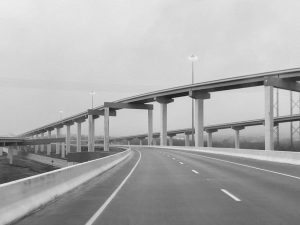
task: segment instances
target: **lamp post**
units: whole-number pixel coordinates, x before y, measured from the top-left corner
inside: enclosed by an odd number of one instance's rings
[[[88,93],[91,95],[92,103],[92,108],[93,110],[93,106],[94,96],[96,93],[94,90]]]
[[[193,54],[188,57],[188,58],[191,62],[192,69],[191,73],[192,71],[192,84],[194,84],[194,61],[195,63],[198,59],[199,58],[195,55]],[[192,142],[194,145],[194,99],[192,99]]]
[[[60,116],[60,120],[62,120],[63,116],[63,111],[61,109],[59,112]]]

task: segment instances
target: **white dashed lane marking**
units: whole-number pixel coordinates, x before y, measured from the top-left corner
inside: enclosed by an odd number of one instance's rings
[[[242,201],[237,197],[232,194],[228,191],[224,189],[221,189],[221,191],[230,197],[234,200],[238,202]]]
[[[194,172],[196,174],[200,173],[199,172],[195,170],[192,170],[192,172]]]

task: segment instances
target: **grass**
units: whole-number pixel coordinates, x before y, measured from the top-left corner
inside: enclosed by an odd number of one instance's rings
[[[23,159],[17,156],[14,156],[14,160],[13,165],[10,165],[6,155],[2,155],[4,156],[0,156],[0,184],[8,182],[27,177],[54,170],[56,169],[56,168],[52,166],[39,163],[31,160]]]

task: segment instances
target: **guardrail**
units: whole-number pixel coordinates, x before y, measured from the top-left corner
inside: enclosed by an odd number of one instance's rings
[[[131,154],[131,149],[124,150],[126,151],[109,156],[83,163],[67,167],[53,171],[18,180],[0,185],[0,225],[10,223],[19,219],[43,205],[53,200],[59,196],[71,190],[98,175],[106,171],[125,159]]]

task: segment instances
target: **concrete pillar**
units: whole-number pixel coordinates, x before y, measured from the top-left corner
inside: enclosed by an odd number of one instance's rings
[[[71,125],[69,123],[66,127],[66,155],[70,153],[70,149],[71,137],[71,133],[70,129]]]
[[[127,144],[130,145],[131,144],[129,139],[128,141],[127,139]]]
[[[203,147],[204,145],[204,111],[203,106],[204,100],[202,99],[195,99],[195,146],[198,147]]]
[[[77,140],[76,138],[77,143],[76,144],[77,148],[77,152],[81,152],[81,122],[77,122]]]
[[[61,158],[65,158],[66,152],[65,143],[62,142],[61,145]]]
[[[190,146],[190,142],[189,133],[185,133],[185,146]]]
[[[104,110],[104,151],[109,151],[109,111],[110,111],[108,107],[107,106]]]
[[[148,144],[149,146],[152,145],[153,133],[153,110],[148,110]]]
[[[274,150],[274,135],[273,130],[274,124],[273,105],[273,87],[271,86],[265,86],[265,150]]]
[[[60,143],[56,143],[56,153],[57,155],[60,154],[60,150],[61,144]],[[57,126],[56,131],[56,136],[58,139],[61,135],[61,128],[58,128]]]
[[[88,115],[88,151],[90,152],[94,152],[94,120],[93,115]]]
[[[189,94],[190,97],[194,99],[195,99],[195,114],[194,112],[195,118],[195,146],[198,147],[203,147],[204,145],[204,99],[208,99],[210,98],[210,94],[206,92],[198,91],[190,91]]]
[[[207,130],[209,129],[206,130],[207,134],[207,147],[212,147],[212,133],[219,131],[216,129],[211,129]]]
[[[158,97],[154,99],[159,103],[160,103],[160,110],[161,118],[160,126],[161,124],[160,139],[160,145],[164,146],[167,145],[167,104],[168,104],[174,101],[175,100],[165,97]]]
[[[44,151],[44,144],[43,144],[41,145],[40,146],[42,154]],[[44,133],[41,133],[41,138],[44,138]]]
[[[153,138],[153,144],[154,146],[158,144],[157,143],[156,138]]]
[[[51,155],[51,143],[50,143],[48,144],[47,145],[47,154],[46,152],[47,155]],[[48,138],[51,138],[51,130],[48,130]]]
[[[212,132],[208,132],[207,135],[207,147],[212,147]]]
[[[235,148],[238,149],[240,148],[240,134],[239,136],[240,131],[239,130],[235,130]]]
[[[9,160],[9,164],[12,165],[13,163],[13,148],[12,147],[8,147],[8,152],[7,157]]]
[[[139,142],[140,146],[144,145],[143,144],[143,139],[141,138],[140,137]]]
[[[232,127],[232,128],[235,132],[235,140],[234,138],[235,142],[235,148],[238,149],[240,148],[240,130],[243,130],[244,128],[244,126],[235,126],[237,127]]]
[[[171,136],[169,136],[169,146],[173,146],[173,135]]]
[[[39,149],[39,147],[36,143],[35,148],[35,149],[34,153],[37,154]],[[38,138],[38,135],[36,135],[36,138]]]
[[[0,147],[0,156],[3,156],[3,147]]]
[[[165,103],[161,103],[161,123],[160,140],[161,140],[160,143],[161,146],[167,145],[167,104]]]

